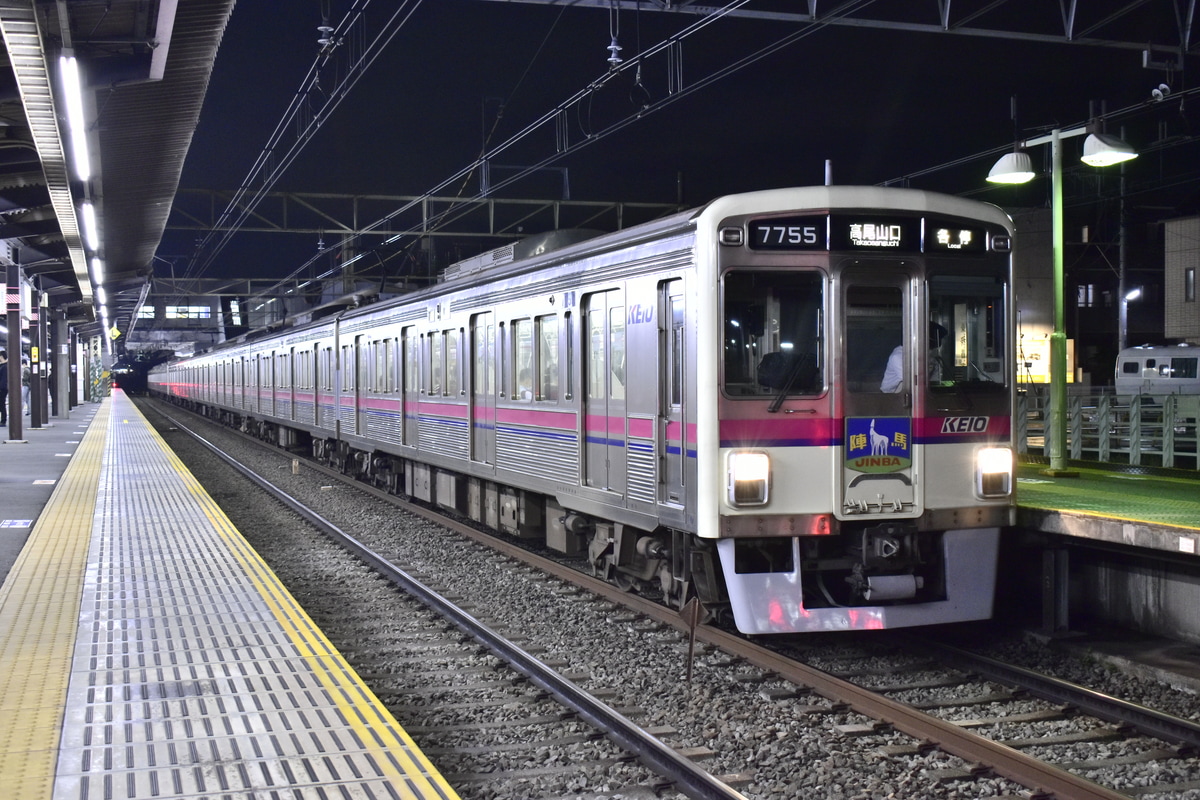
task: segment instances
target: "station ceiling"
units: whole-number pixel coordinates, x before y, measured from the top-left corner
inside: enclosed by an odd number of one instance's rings
[[[0,73],[0,238],[6,243],[2,253],[22,266],[24,274],[49,295],[51,307],[65,310],[68,319],[80,326],[99,325],[89,272],[92,256],[81,239],[79,216],[85,199],[98,209],[99,251],[111,323],[124,327],[144,292],[203,102],[213,62],[235,0],[59,0],[52,2],[1,0],[0,29],[4,44]],[[69,166],[59,62],[62,53],[74,53],[82,74],[92,176],[86,183],[74,178]]]
[[[0,64],[0,260],[11,257],[49,295],[50,303],[86,333],[100,330],[90,272],[93,254],[81,239],[79,216],[82,202],[89,199],[98,210],[99,238],[110,324],[126,331],[149,287],[153,266],[206,93],[213,63],[236,0],[0,0],[0,30],[4,46]],[[474,0],[699,15],[727,7],[729,15],[778,21],[782,26],[835,25],[880,28],[902,33],[921,32],[1142,51],[1147,66],[1180,69],[1197,50],[1192,34],[1196,0],[948,0],[902,4],[848,0],[750,0],[720,4],[675,0]],[[84,183],[71,177],[57,61],[64,52],[74,53],[83,74],[89,149],[94,162],[93,177]],[[355,0],[355,8],[367,6],[370,0]]]

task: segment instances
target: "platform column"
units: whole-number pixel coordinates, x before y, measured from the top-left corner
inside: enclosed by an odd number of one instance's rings
[[[67,419],[72,405],[70,397],[71,371],[70,333],[63,309],[55,308],[50,316],[50,344],[46,359],[50,365],[50,391],[52,407],[52,416],[57,419]]]
[[[1049,548],[1043,551],[1042,568],[1042,626],[1045,633],[1052,634],[1061,634],[1069,630],[1069,551],[1065,548]]]
[[[29,424],[30,429],[39,429],[45,426],[47,419],[45,370],[46,365],[45,334],[46,322],[45,314],[48,309],[45,305],[46,296],[42,291],[34,290],[33,299],[30,310],[30,350],[29,413],[30,417]]]
[[[21,440],[23,435],[23,414],[21,392],[21,269],[14,261],[7,266],[6,292],[7,298],[8,362],[6,366],[9,371],[8,396],[8,422],[9,438],[13,440]]]

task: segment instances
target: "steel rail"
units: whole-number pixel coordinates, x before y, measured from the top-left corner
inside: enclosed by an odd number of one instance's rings
[[[1128,800],[1127,796],[940,719],[809,666],[794,661],[739,636],[706,624],[695,628],[695,638],[791,682],[805,686],[833,702],[844,703],[857,712],[880,721],[923,742],[932,743],[944,751],[1036,791],[1037,796],[1062,800]],[[355,483],[380,497],[403,503],[405,509],[450,528],[514,558],[518,558],[543,571],[686,633],[691,627],[679,612],[529,551],[517,545],[403,500],[381,490]],[[335,476],[341,473],[320,466],[322,471]]]
[[[154,410],[238,472],[400,587],[452,622],[530,680],[637,757],[640,762],[660,775],[693,800],[746,800],[745,796],[726,784],[542,662],[492,629],[472,615],[396,566],[358,540],[230,456],[157,406]],[[446,518],[425,512],[424,517],[445,526]],[[398,497],[374,489],[373,493],[395,502]],[[323,472],[346,479],[346,475],[321,467]],[[362,484],[355,482],[354,488],[364,488]]]
[[[1190,748],[1191,752],[1200,751],[1200,724],[1062,680],[965,650],[958,647],[909,634],[903,637],[915,646],[925,650],[936,650],[948,661],[993,681],[1018,687],[1037,697],[1057,703],[1067,704],[1088,714],[1115,723],[1128,725],[1146,735]]]
[[[708,625],[698,625],[694,631],[695,638],[795,684],[801,685],[836,703],[844,703],[853,710],[915,738],[1031,789],[1039,797],[1060,800],[1128,800],[1128,796],[930,715],[772,651],[744,638]],[[372,486],[349,479],[344,473],[305,461],[305,467],[350,482],[353,486],[501,552],[661,623],[686,632],[692,628],[679,612],[529,551],[520,546],[447,517]],[[736,792],[726,797],[743,797]],[[225,456],[210,445],[218,455]]]
[[[1034,790],[1039,796],[1061,800],[1128,800],[1127,796],[947,722],[806,665],[797,662],[738,636],[706,624],[695,628],[696,639],[734,655],[759,668],[806,687],[832,701],[849,705],[853,710],[880,721],[923,742],[931,742],[945,752],[983,766],[994,773]],[[506,555],[520,559],[541,570],[686,633],[691,628],[681,614],[653,600],[629,593],[611,584],[531,552],[522,547],[399,498],[376,488],[357,483],[353,484],[391,502],[403,504],[405,509],[476,540]],[[346,477],[337,471],[308,465],[332,476]]]

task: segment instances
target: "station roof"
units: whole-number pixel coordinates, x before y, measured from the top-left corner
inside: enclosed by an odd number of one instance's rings
[[[90,200],[98,211],[99,255],[112,324],[134,313],[146,287],[205,95],[215,55],[235,0],[107,0],[103,2],[4,0],[0,4],[0,30],[4,44],[0,75],[0,233],[5,245],[0,254],[14,260],[50,297],[50,306],[65,311],[70,321],[85,327],[99,323],[89,272],[93,253],[83,243],[80,224],[83,203]],[[90,179],[78,180],[73,170],[60,82],[60,55],[73,53],[80,69],[87,118],[97,121],[86,130],[92,166]]]

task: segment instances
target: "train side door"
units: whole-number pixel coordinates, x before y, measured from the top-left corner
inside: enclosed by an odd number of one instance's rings
[[[336,396],[334,388],[336,383],[334,350],[331,344],[324,344],[319,348],[317,363],[316,400],[317,426],[332,429],[336,427]]]
[[[372,389],[374,378],[372,372],[374,347],[382,346],[381,343],[373,343],[368,336],[360,334],[355,338],[354,353],[354,369],[355,373],[351,402],[353,402],[353,433],[360,435],[366,435],[367,431],[365,405],[368,401],[368,392]]]
[[[584,298],[585,380],[583,427],[583,484],[587,486],[624,494],[626,474],[625,308],[621,289],[591,294]]]
[[[284,366],[286,383],[287,387],[286,394],[287,401],[286,416],[289,420],[294,420],[296,416],[296,351],[293,346],[284,354]]]
[[[264,414],[275,416],[277,412],[277,394],[279,390],[279,378],[276,352],[270,351],[263,358],[264,388],[267,393],[262,410]]]
[[[419,357],[420,339],[415,326],[408,326],[402,330],[402,380],[403,394],[401,413],[403,421],[403,444],[415,447],[418,443],[418,414],[420,399],[420,386]]]
[[[913,451],[915,429],[912,416],[915,381],[924,377],[925,367],[919,366],[913,346],[925,347],[915,327],[909,276],[896,266],[885,270],[849,270],[844,274],[841,309],[844,352],[839,388],[844,416],[841,493],[840,504],[844,515],[911,515],[916,508]]]
[[[309,408],[302,420],[314,425],[319,424],[320,392],[318,375],[319,345],[314,344],[305,350],[304,359],[304,364],[302,368],[303,384],[307,397]]]
[[[255,359],[251,356],[242,358],[242,408],[247,411],[251,411],[254,407],[253,403],[255,388],[254,370],[256,363]]]
[[[676,279],[663,284],[661,288],[660,339],[660,378],[663,382],[663,389],[660,393],[662,408],[660,423],[662,494],[660,502],[672,505],[683,505],[685,501],[685,480],[687,457],[687,444],[685,402],[686,331],[683,281]]]
[[[489,465],[495,463],[496,367],[496,331],[492,312],[475,314],[471,319],[471,410],[470,414],[471,456],[473,461]]]

